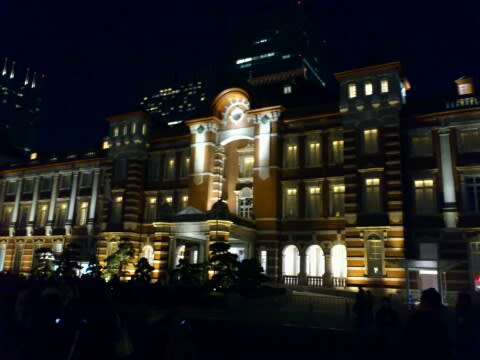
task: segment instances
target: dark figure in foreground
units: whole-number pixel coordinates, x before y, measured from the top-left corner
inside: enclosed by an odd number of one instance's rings
[[[476,324],[475,314],[472,307],[472,300],[470,294],[466,293],[459,293],[457,299],[455,310],[456,320],[455,324],[456,338],[456,348],[457,358],[462,359],[473,359],[479,357],[474,357],[475,349],[478,343],[479,338],[475,328]]]
[[[447,323],[446,323],[440,294],[432,287],[422,292],[420,305],[411,316],[407,323],[404,334],[402,344],[405,358],[412,359],[453,359],[453,351],[452,342],[449,335]]]
[[[397,312],[393,308],[389,297],[384,297],[380,308],[377,312],[375,317],[376,325],[377,339],[379,347],[382,353],[391,352],[394,348],[395,342],[398,337],[400,329],[400,324]]]
[[[358,292],[356,296],[355,302],[353,306],[353,311],[355,315],[355,326],[358,330],[364,328],[366,319],[366,307],[365,292],[361,286],[360,286]]]

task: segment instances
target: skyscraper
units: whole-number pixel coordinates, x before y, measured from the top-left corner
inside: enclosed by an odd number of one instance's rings
[[[42,75],[37,74],[37,72],[10,59],[3,58],[0,77],[0,126],[1,132],[5,134],[9,146],[22,152],[29,152],[35,144],[35,131],[39,117],[41,101],[39,90],[39,85]]]

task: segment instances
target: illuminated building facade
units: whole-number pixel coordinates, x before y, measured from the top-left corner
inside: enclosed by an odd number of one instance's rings
[[[29,68],[23,66],[17,62],[7,58],[1,60],[0,69],[0,133],[5,133],[11,147],[27,153],[31,150],[35,143],[35,131],[37,128],[40,111],[41,100],[40,95],[41,75]]]
[[[340,86],[339,102],[313,107],[287,107],[280,103],[260,103],[247,91],[238,87],[226,88],[209,101],[212,105],[209,113],[175,126],[156,127],[149,116],[141,111],[109,117],[110,131],[104,143],[104,151],[55,159],[33,160],[28,164],[17,164],[1,171],[1,203],[0,264],[3,271],[28,272],[31,267],[34,248],[75,241],[83,245],[85,255],[95,253],[101,262],[118,248],[120,241],[131,241],[138,257],[143,256],[154,266],[154,278],[159,279],[184,259],[194,263],[206,261],[212,241],[227,241],[240,259],[256,257],[273,281],[295,286],[326,287],[356,287],[360,285],[373,288],[418,290],[434,285],[445,296],[455,291],[473,288],[480,269],[480,254],[479,109],[475,106],[452,108],[440,112],[417,115],[408,111],[406,95],[409,85],[398,63],[389,63],[335,74]]]

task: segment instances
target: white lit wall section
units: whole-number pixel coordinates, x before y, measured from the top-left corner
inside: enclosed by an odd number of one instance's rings
[[[195,139],[195,144],[193,144],[195,156],[194,171],[195,179],[194,177],[195,184],[200,185],[203,181],[203,176],[201,176],[205,170],[204,164],[205,166],[206,148],[206,130],[204,126],[200,124],[200,126],[191,128],[193,132],[194,130],[196,134]]]
[[[344,278],[347,276],[347,254],[345,245],[339,244],[333,246],[331,250],[332,262],[332,273],[333,277],[337,277]]]
[[[389,83],[387,79],[382,79],[381,82],[381,93],[388,93],[389,89]]]
[[[270,121],[267,115],[263,115],[259,123],[258,148],[259,146],[258,157],[259,177],[263,180],[267,179],[269,176],[270,142],[270,134],[271,130]]]
[[[356,84],[352,83],[351,83],[349,84],[348,85],[348,97],[351,98],[355,98],[357,95],[357,89]]]
[[[283,275],[297,276],[300,271],[300,257],[298,249],[295,245],[289,245],[284,249],[283,254],[283,259],[282,263],[283,267],[282,269]]]
[[[325,271],[325,263],[324,254],[322,248],[318,245],[312,245],[307,249],[306,256],[306,268],[307,276],[322,276]]]
[[[181,245],[177,247],[176,251],[175,266],[177,266],[180,264],[180,260],[183,260],[185,257],[185,252],[186,248],[185,245]]]
[[[442,168],[442,182],[443,188],[444,202],[448,204],[452,204],[456,202],[455,191],[453,173],[452,168],[452,164],[450,142],[450,137],[448,132],[446,133],[440,133],[440,144]]]
[[[373,93],[373,86],[372,82],[369,81],[365,83],[364,86],[365,95],[368,96],[372,95]]]
[[[142,252],[142,256],[140,257],[146,258],[148,262],[151,266],[153,266],[154,260],[154,250],[152,246],[151,245],[147,245],[143,247]]]
[[[266,273],[267,271],[267,250],[261,250],[260,253],[260,266],[262,267],[263,271],[263,273]]]

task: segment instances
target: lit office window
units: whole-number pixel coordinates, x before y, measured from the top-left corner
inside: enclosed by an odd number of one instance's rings
[[[334,164],[342,164],[344,159],[343,157],[344,153],[344,141],[342,140],[335,140],[331,141],[331,162]]]
[[[306,218],[316,218],[322,216],[322,204],[321,187],[317,185],[312,186],[307,186],[306,197]]]
[[[382,79],[381,82],[381,93],[388,93],[389,91],[389,83],[387,79]]]
[[[480,213],[480,175],[470,175],[468,176],[464,176],[464,193],[465,211],[473,213]]]
[[[287,218],[295,218],[298,216],[297,195],[297,189],[292,187],[288,187],[285,189],[284,196],[284,217]]]
[[[432,155],[432,143],[431,134],[430,133],[424,134],[412,135],[410,138],[411,154],[412,157],[423,157]]]
[[[368,96],[372,95],[373,93],[373,86],[372,82],[368,81],[369,82],[365,82],[364,87],[365,95]]]
[[[135,122],[131,124],[131,131],[132,135],[135,135],[136,131],[136,124]]]
[[[79,226],[83,226],[86,225],[87,221],[88,206],[88,202],[80,202],[78,209],[77,223]]]
[[[181,194],[179,200],[180,198],[180,203],[179,210],[185,209],[188,205],[189,196],[188,198],[188,196],[185,191],[185,193]]]
[[[119,129],[118,127],[114,127],[113,130],[113,135],[114,137],[118,137],[119,135]]]
[[[348,85],[348,97],[351,98],[355,98],[357,95],[357,89],[356,84],[352,83],[351,83],[349,84]]]
[[[367,129],[369,130],[364,130],[363,134],[364,146],[364,153],[367,154],[373,154],[378,152],[378,133],[377,129]]]
[[[307,141],[307,166],[316,166],[321,165],[321,145],[320,141],[316,140],[311,140]]]
[[[291,85],[287,85],[283,87],[283,94],[288,94],[292,93],[292,89]]]
[[[334,184],[330,184],[330,216],[334,216],[336,217],[344,215],[344,211],[345,185],[343,184],[338,184],[332,183]]]
[[[146,124],[142,124],[142,135],[146,135],[147,133],[147,126]]]
[[[239,216],[245,218],[250,219],[252,218],[253,204],[253,193],[251,188],[245,187],[239,192],[238,197],[238,203],[237,208],[238,208],[237,212]]]
[[[124,125],[123,128],[123,134],[125,137],[128,133],[128,125]]]
[[[284,153],[285,151],[285,167],[288,168],[293,168],[297,167],[297,145],[292,143],[286,143]]]
[[[414,180],[415,192],[415,209],[417,214],[431,214],[435,212],[436,204],[434,193],[434,183],[432,179],[420,179]]]
[[[364,211],[367,212],[373,213],[382,211],[382,208],[380,192],[380,178],[366,178],[365,181],[365,204]]]

